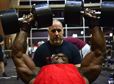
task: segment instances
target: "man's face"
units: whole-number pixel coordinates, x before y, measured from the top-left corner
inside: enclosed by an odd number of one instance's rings
[[[66,57],[63,53],[59,53],[57,54],[53,54],[51,58],[51,63],[54,64],[64,64],[69,63],[67,56]]]
[[[48,33],[49,35],[50,43],[53,45],[61,45],[63,41],[63,35],[64,31],[63,33],[63,28],[62,24],[58,21],[53,21],[53,25],[49,27]]]

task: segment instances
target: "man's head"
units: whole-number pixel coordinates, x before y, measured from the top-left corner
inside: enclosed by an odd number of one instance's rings
[[[48,28],[49,40],[52,45],[61,45],[63,41],[63,33],[64,35],[63,27],[61,22],[57,20],[53,20],[52,26],[51,26]]]
[[[66,55],[65,57],[65,54],[61,53],[60,53],[56,54],[53,54],[51,58],[51,63],[54,64],[64,64],[69,63],[69,61]]]

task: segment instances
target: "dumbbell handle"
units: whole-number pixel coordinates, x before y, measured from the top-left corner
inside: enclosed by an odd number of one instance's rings
[[[24,18],[20,17],[22,18],[18,18],[18,21],[23,22]],[[24,22],[26,22],[25,20]]]
[[[18,21],[23,21],[25,19],[21,18],[18,18]]]
[[[100,15],[101,13],[102,12],[98,11],[94,13]],[[84,11],[80,11],[81,14],[84,14]]]

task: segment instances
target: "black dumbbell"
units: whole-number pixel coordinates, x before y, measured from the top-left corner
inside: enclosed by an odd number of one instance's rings
[[[24,18],[19,18],[18,16],[18,12],[17,14],[16,9],[7,9],[9,10],[4,10],[0,11],[0,17],[3,29],[4,34],[7,35],[16,33],[20,31],[19,25],[19,21],[20,21]],[[32,11],[32,13],[34,17],[35,21],[37,24],[37,28],[47,27],[48,26],[52,25],[52,14],[51,9],[48,4],[42,3],[43,4],[38,4],[33,6]]]
[[[74,24],[81,25],[81,21],[83,16],[82,15],[81,13],[84,13],[85,6],[83,2],[84,1],[74,0],[70,0],[66,1],[66,2],[64,10],[64,18],[65,24]],[[113,20],[114,18],[114,1],[104,1],[100,4],[99,11],[98,12],[94,12],[98,15],[99,15],[100,18],[99,21],[101,25],[101,26],[105,26],[110,27],[114,26]],[[88,22],[87,25],[89,24]],[[89,7],[90,9],[90,6]]]

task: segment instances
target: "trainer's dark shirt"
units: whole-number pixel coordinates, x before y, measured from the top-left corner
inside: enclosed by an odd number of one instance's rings
[[[79,51],[79,49],[74,45],[66,41],[63,41],[62,45],[60,46],[54,46],[50,45],[49,41],[46,42],[39,47],[37,49],[34,56],[33,60],[36,65],[36,66],[41,67],[45,65],[50,64],[51,57],[53,54],[62,53],[66,55],[64,56],[67,56],[69,60],[69,62],[73,64],[77,64],[81,63],[81,57]]]

